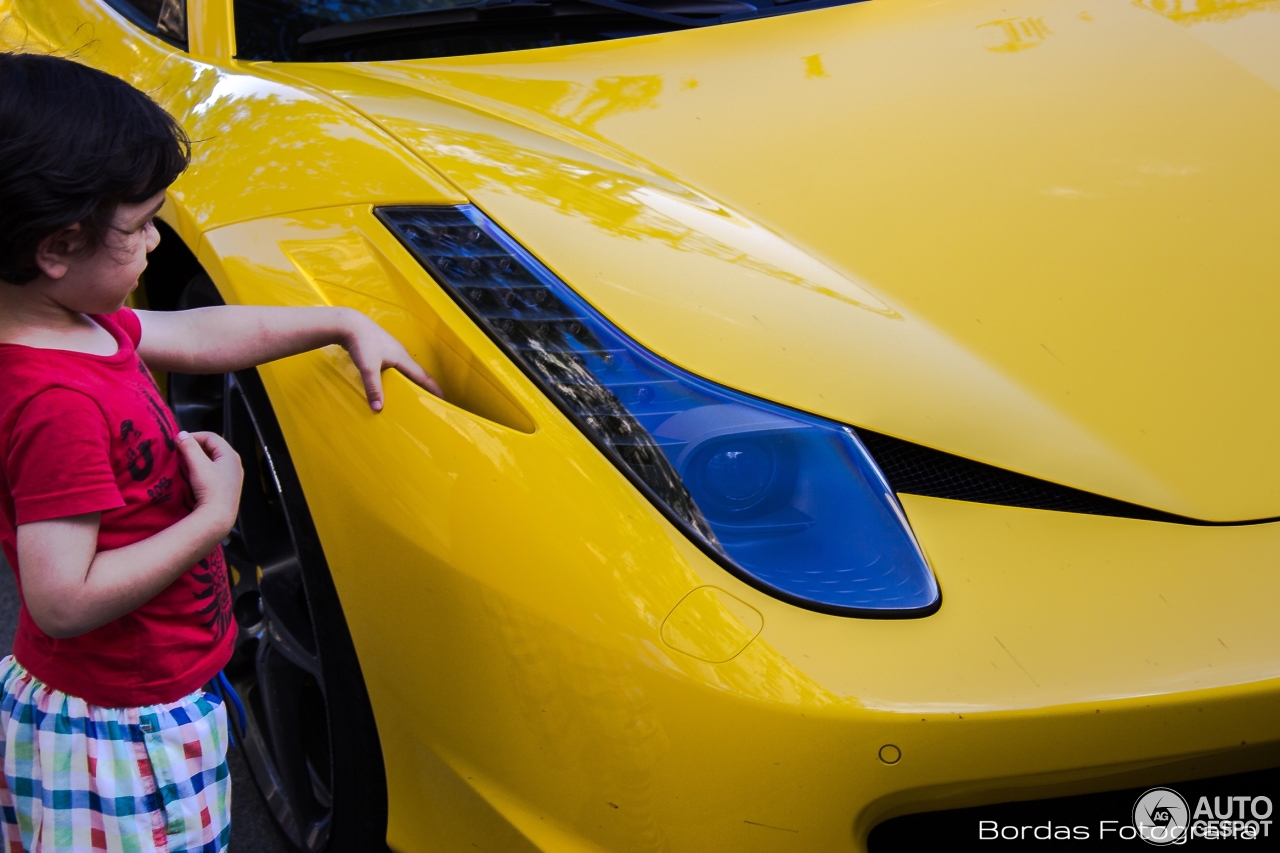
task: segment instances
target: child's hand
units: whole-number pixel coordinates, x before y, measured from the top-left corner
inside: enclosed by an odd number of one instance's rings
[[[180,433],[178,435],[178,447],[184,458],[197,507],[214,514],[215,521],[229,531],[234,523],[238,510],[243,474],[240,458],[225,439],[212,432]]]
[[[40,629],[55,638],[75,637],[131,612],[169,586],[227,536],[237,515],[242,476],[240,459],[228,443],[214,433],[178,433],[177,442],[196,501],[195,510],[186,517],[140,541],[108,551],[98,551],[100,513],[96,512],[18,525],[16,535],[24,602]]]
[[[443,394],[435,380],[414,360],[400,343],[371,319],[357,312],[351,312],[350,330],[343,344],[361,375],[370,407],[376,412],[383,408],[383,389],[381,375],[382,370],[389,367],[396,368],[409,379],[434,395],[443,399]]]
[[[383,409],[384,399],[381,371],[393,367],[413,382],[442,399],[441,388],[396,339],[363,313],[347,307],[276,307],[222,306],[170,312],[136,311],[143,330],[137,352],[150,368],[196,374],[229,373],[337,343],[346,349],[360,374],[370,407],[376,412]]]

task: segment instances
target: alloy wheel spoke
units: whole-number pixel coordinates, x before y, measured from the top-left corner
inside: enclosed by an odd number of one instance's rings
[[[265,727],[270,736],[276,774],[283,796],[289,807],[299,834],[298,841],[309,849],[318,849],[317,843],[327,839],[328,809],[319,801],[312,782],[305,731],[298,721],[306,714],[303,704],[315,689],[308,690],[308,674],[288,661],[271,642],[259,646],[256,665],[259,706],[265,719]]]
[[[295,666],[312,676],[319,684],[323,684],[320,662],[314,646],[314,634],[305,605],[305,594],[301,584],[300,572],[290,572],[288,567],[275,567],[264,572],[259,583],[262,610],[265,618],[263,624],[263,641],[273,646],[281,655]]]

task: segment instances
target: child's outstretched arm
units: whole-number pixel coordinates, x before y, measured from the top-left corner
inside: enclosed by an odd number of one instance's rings
[[[242,473],[240,458],[222,438],[213,433],[179,434],[179,449],[184,457],[196,504],[195,509],[182,520],[144,540],[112,551],[97,552],[100,512],[17,525],[18,563],[24,601],[33,620],[44,633],[55,638],[77,636],[125,615],[157,595],[211,551],[230,532],[238,510]]]
[[[435,380],[410,356],[401,344],[372,320],[356,310],[341,308],[295,308],[244,306],[221,306],[174,312],[137,311],[143,330],[138,354],[154,369],[197,374],[231,372],[332,344],[340,344],[348,351],[363,380],[370,407],[379,412],[383,404],[381,370],[395,367],[409,379],[437,396],[443,396]]]

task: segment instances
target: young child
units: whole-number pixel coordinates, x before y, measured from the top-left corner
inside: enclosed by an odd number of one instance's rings
[[[22,603],[13,656],[0,661],[0,829],[5,851],[219,851],[229,839],[229,781],[226,761],[227,717],[220,700],[201,689],[227,664],[235,640],[221,544],[236,518],[242,474],[238,456],[214,433],[180,433],[147,368],[202,374],[234,371],[333,343],[344,345],[364,379],[371,408],[382,408],[381,370],[392,366],[435,394],[440,389],[399,343],[368,318],[347,309],[220,307],[166,314],[123,308],[160,237],[151,221],[164,202],[164,190],[188,165],[189,144],[180,126],[149,98],[116,78],[67,60],[38,55],[0,54],[0,543],[17,576]]]

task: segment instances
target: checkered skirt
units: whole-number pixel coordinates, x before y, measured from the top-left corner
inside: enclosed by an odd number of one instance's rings
[[[230,782],[226,756],[228,732],[225,707],[216,696],[198,691],[176,702],[132,708],[102,708],[47,687],[9,656],[0,661],[0,757],[4,763],[0,784],[0,834],[4,853],[67,853],[83,851],[138,851],[142,853],[214,852],[226,849],[230,834]]]

